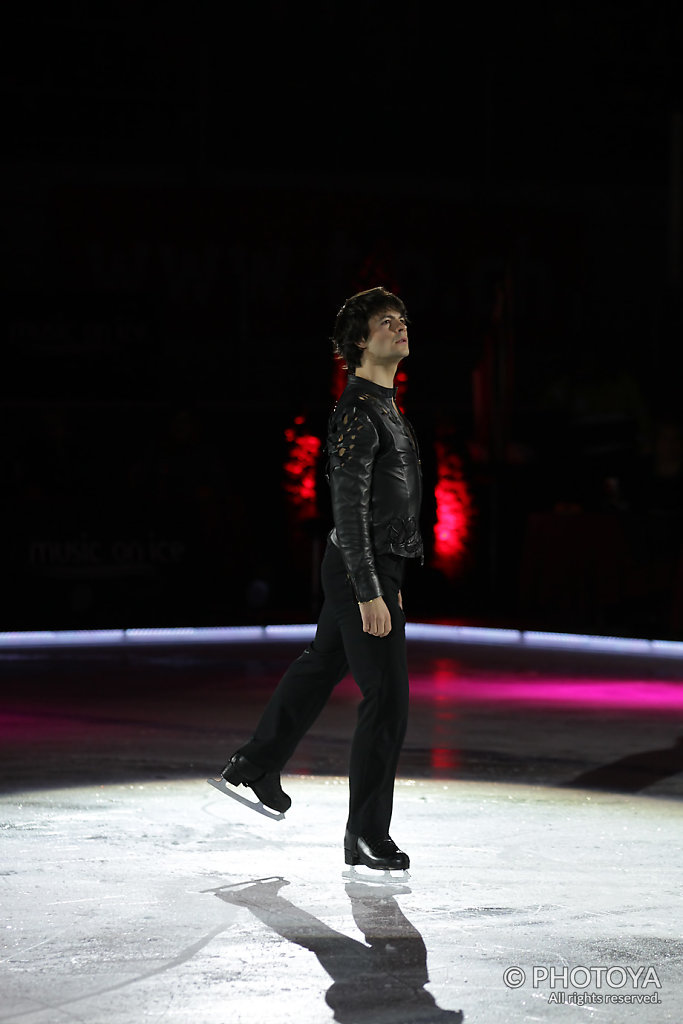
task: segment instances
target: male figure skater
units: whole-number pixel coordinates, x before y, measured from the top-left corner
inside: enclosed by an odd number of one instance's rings
[[[395,774],[406,727],[408,707],[408,678],[401,588],[406,558],[424,558],[418,522],[422,489],[419,453],[414,431],[395,404],[394,374],[408,351],[407,313],[402,300],[380,286],[350,297],[338,313],[332,339],[335,351],[348,367],[348,382],[330,418],[326,450],[334,527],[329,533],[321,570],[324,599],[314,640],[286,671],[267,706],[251,740],[233,755],[221,775],[229,784],[249,786],[265,806],[284,812],[292,803],[280,786],[280,773],[299,742],[320,713],[338,682],[351,670],[362,694],[351,750],[349,774],[349,813],[344,841],[346,862],[378,869],[407,869],[410,861],[389,836]]]

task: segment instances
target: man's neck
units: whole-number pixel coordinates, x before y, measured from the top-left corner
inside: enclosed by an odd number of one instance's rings
[[[372,382],[386,388],[394,388],[394,377],[397,367],[393,366],[374,365],[369,367],[360,366],[356,368],[355,376]]]

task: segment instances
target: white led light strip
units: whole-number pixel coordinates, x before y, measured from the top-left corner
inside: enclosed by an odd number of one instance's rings
[[[165,627],[120,629],[13,632],[0,632],[0,649],[21,649],[43,647],[69,648],[92,645],[107,646],[122,644],[190,644],[206,642],[223,643],[253,641],[261,642],[288,639],[312,640],[316,628],[315,624],[219,627]],[[683,657],[683,642],[499,629],[484,627],[410,623],[406,627],[407,638],[445,643],[488,645],[644,655]]]

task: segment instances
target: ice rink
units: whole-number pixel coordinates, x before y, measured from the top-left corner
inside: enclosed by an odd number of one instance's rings
[[[205,782],[242,738],[282,670],[303,645],[285,644],[14,653],[3,654],[2,930],[0,1021],[15,1024],[130,1024],[141,1021],[187,1024],[347,1022],[351,1024],[411,1024],[415,1022],[682,1021],[683,761],[680,738],[683,691],[678,662],[411,643],[413,714],[396,791],[392,836],[411,856],[410,872],[390,875],[345,867],[342,845],[348,791],[344,768],[357,695],[347,679],[302,744],[282,781],[294,804],[283,820],[271,821],[219,793]]]

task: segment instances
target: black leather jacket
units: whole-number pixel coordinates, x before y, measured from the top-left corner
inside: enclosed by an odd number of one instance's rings
[[[375,555],[390,552],[408,558],[420,558],[423,564],[423,545],[418,523],[422,494],[422,476],[418,445],[412,426],[392,405],[397,388],[387,388],[350,374],[346,386],[330,417],[328,431],[326,476],[330,486],[334,527],[329,536],[340,550],[358,602],[383,595],[375,564]]]

